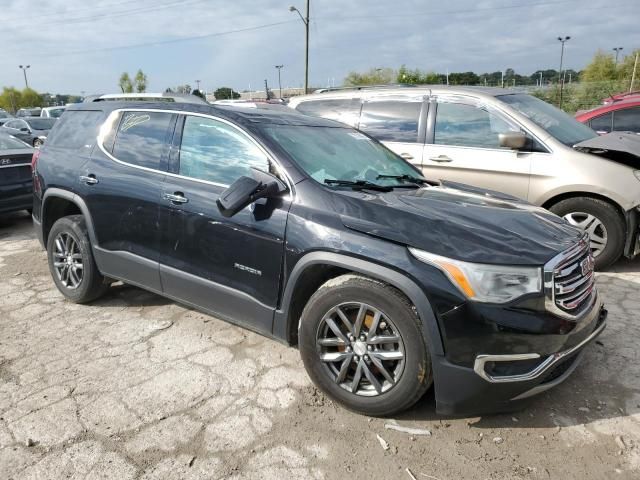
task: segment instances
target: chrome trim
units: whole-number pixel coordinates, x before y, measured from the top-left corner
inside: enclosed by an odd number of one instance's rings
[[[583,350],[582,352],[578,353],[571,366],[561,375],[552,381],[543,383],[536,386],[531,389],[524,392],[511,399],[511,401],[515,401],[520,400],[534,396],[539,394],[552,388],[565,381],[574,371],[580,363],[584,352]]]
[[[529,372],[517,375],[499,376],[492,376],[487,373],[484,366],[488,362],[507,362],[540,358],[542,357],[537,353],[505,355],[478,355],[475,360],[474,365],[474,372],[485,380],[491,383],[500,383],[526,381],[533,380],[539,377],[560,361],[576,352],[600,335],[606,326],[606,321],[600,325],[585,339],[575,346],[567,350],[555,353],[549,356],[535,368]]]
[[[28,166],[30,167],[31,164],[29,163],[18,163],[20,164],[16,164],[2,165],[1,164],[0,169],[11,168],[17,167]]]
[[[243,135],[261,151],[269,161],[273,163],[284,178],[290,193],[288,200],[294,201],[295,196],[295,192],[293,188],[293,182],[286,171],[277,160],[248,133],[237,125],[225,119],[213,115],[205,114],[183,110],[140,108],[122,108],[111,111],[107,118],[103,123],[96,139],[97,144],[101,151],[111,160],[122,165],[141,170],[196,182],[226,188],[231,185],[194,178],[173,173],[132,164],[118,159],[106,150],[103,145],[103,140],[112,128],[115,128],[114,122],[120,113],[125,112],[150,112],[167,113],[179,115],[188,115],[208,118],[225,124],[237,130]]]

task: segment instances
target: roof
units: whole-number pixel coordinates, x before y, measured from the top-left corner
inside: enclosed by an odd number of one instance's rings
[[[581,112],[575,118],[580,121],[586,121],[598,116],[611,112],[628,108],[636,107],[640,106],[640,97],[633,98],[629,98],[593,108],[593,109]]]

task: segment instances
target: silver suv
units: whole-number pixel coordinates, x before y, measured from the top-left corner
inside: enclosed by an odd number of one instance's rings
[[[589,233],[597,269],[606,268],[623,255],[631,257],[640,252],[639,228],[640,208],[640,136],[618,132],[599,137],[595,132],[558,109],[532,96],[512,90],[467,87],[421,86],[417,87],[384,87],[329,90],[291,99],[289,106],[303,113],[333,119],[360,129],[381,141],[392,150],[422,169],[426,177],[467,184],[507,193],[548,209]]]

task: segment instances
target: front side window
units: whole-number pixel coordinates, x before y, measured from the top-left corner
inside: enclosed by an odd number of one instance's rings
[[[422,102],[396,101],[371,101],[364,104],[362,108],[359,129],[365,132],[381,141],[412,143],[418,142],[418,126]]]
[[[269,162],[267,156],[241,131],[223,122],[208,118],[196,116],[187,116],[185,120],[180,151],[180,160],[179,175],[226,185],[230,185],[242,176],[251,176],[251,167],[265,171],[269,171]]]
[[[435,126],[434,143],[442,145],[461,146],[481,148],[500,148],[499,134],[511,131],[520,131],[517,127],[509,123],[496,113],[490,111],[483,107],[459,103],[438,103]]]
[[[612,131],[612,116],[611,112],[602,115],[594,118],[590,121],[590,125],[592,129],[599,133],[608,133]]]
[[[640,133],[640,107],[630,108],[616,111],[614,115],[614,131],[628,131]]]
[[[138,166],[154,169],[159,169],[161,160],[166,148],[170,126],[172,122],[172,114],[161,112],[149,112],[140,111],[136,112],[123,112],[116,134],[113,150],[113,154],[118,160]]]

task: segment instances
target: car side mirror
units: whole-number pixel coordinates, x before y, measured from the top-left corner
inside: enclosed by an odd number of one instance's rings
[[[20,130],[20,131],[25,132],[29,132],[29,128],[25,127],[21,127]]]
[[[286,185],[278,178],[268,173],[256,169],[252,169],[255,178],[246,176],[242,176],[224,191],[216,202],[219,210],[223,216],[228,218],[233,216],[243,209],[257,200],[263,198],[272,198],[278,196],[287,191]]]
[[[524,133],[520,132],[505,132],[499,134],[499,145],[502,147],[509,148],[515,150],[519,150],[524,148],[527,142],[527,137]]]

